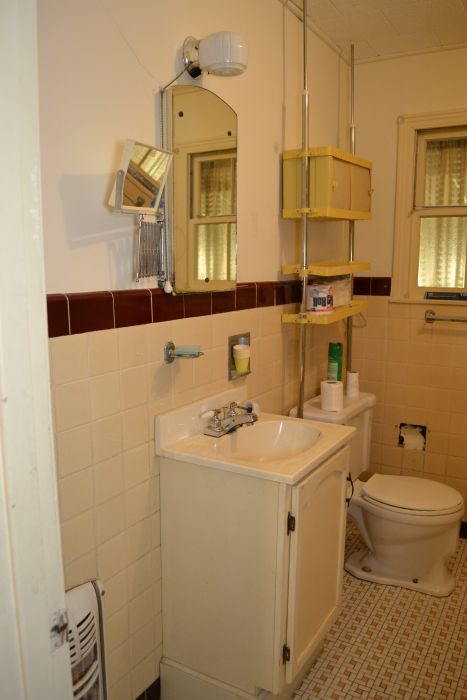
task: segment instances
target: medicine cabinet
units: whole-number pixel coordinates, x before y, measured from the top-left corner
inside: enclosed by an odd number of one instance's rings
[[[306,211],[308,219],[321,220],[361,220],[371,218],[371,162],[336,148],[330,147],[311,148],[305,152],[297,150],[283,152],[283,202],[282,217],[288,219],[298,219]],[[301,209],[302,167],[302,159],[305,154],[309,159],[308,205],[306,209]]]
[[[166,218],[168,231],[172,232],[174,288],[178,292],[209,292],[235,289],[237,274],[237,115],[231,107],[211,91],[192,85],[177,85],[164,92],[162,115],[164,130],[164,147],[174,154],[172,168],[167,184]]]

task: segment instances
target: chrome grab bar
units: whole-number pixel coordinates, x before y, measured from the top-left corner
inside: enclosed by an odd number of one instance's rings
[[[432,323],[440,321],[447,322],[456,322],[467,323],[467,317],[463,318],[459,317],[439,316],[436,316],[436,313],[432,310],[427,310],[425,313],[425,323]]]

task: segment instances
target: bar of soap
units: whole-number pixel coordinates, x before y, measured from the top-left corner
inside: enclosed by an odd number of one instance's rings
[[[180,356],[197,356],[200,352],[200,345],[185,345],[176,347],[175,351],[175,355]]]

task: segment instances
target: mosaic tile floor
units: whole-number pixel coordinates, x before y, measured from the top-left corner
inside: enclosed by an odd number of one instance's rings
[[[460,540],[457,551],[450,563],[456,576],[456,588],[449,597],[439,598],[404,589],[365,582],[345,573],[342,612],[326,637],[324,649],[295,695],[294,700],[445,700],[467,700],[467,540]],[[350,524],[347,539],[347,556],[355,550],[363,547],[357,531]]]

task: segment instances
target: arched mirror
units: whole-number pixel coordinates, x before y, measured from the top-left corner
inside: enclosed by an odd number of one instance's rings
[[[236,164],[237,160],[237,116],[230,106],[217,96],[206,89],[190,85],[178,85],[168,89],[165,98],[166,148],[173,153],[172,169],[167,183],[169,204],[167,211],[168,228],[172,233],[174,283],[176,292],[196,292],[234,289],[236,284],[237,210]]]

